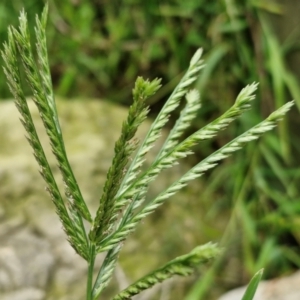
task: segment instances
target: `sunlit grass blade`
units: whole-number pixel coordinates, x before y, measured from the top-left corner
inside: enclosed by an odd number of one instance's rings
[[[260,281],[262,277],[263,273],[263,269],[262,269],[256,273],[252,278],[241,300],[252,300],[254,297]]]
[[[205,58],[206,66],[201,73],[195,84],[195,87],[201,92],[203,91],[209,81],[214,75],[215,70],[222,60],[226,59],[226,55],[228,55],[229,49],[229,47],[227,43],[223,42],[223,44],[219,43],[218,47],[212,49],[207,53]]]
[[[261,13],[258,13],[259,18],[263,32],[266,46],[268,60],[266,65],[270,74],[272,78],[272,88],[274,92],[274,98],[276,107],[280,107],[285,101],[285,91],[286,87],[285,78],[285,63],[283,59],[281,46],[278,40],[266,18],[262,17]],[[291,154],[290,144],[291,143],[287,142],[288,138],[288,130],[287,121],[285,120],[279,130],[280,144],[285,161],[289,161]]]

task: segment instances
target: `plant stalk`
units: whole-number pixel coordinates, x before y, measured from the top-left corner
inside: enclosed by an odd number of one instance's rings
[[[93,276],[94,266],[96,255],[96,247],[94,243],[91,243],[90,246],[90,253],[88,265],[88,272],[87,283],[86,296],[86,300],[93,300],[92,294],[93,280]]]

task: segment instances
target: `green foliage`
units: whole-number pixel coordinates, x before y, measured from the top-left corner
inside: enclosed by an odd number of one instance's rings
[[[35,61],[25,12],[21,11],[19,30],[11,26],[8,31],[8,43],[4,44],[2,54],[5,64],[4,70],[11,91],[15,98],[16,105],[22,117],[21,121],[27,133],[27,137],[32,148],[55,207],[71,245],[88,263],[87,289],[86,300],[96,300],[110,280],[124,241],[142,219],[153,212],[169,198],[189,183],[217,165],[222,160],[241,148],[247,143],[258,138],[264,133],[274,128],[292,106],[294,101],[288,102],[269,115],[266,119],[237,137],[198,163],[186,173],[155,198],[145,203],[145,198],[149,185],[161,171],[177,164],[178,160],[192,154],[192,148],[204,140],[212,138],[248,109],[258,84],[247,85],[239,94],[233,106],[218,118],[181,141],[180,138],[193,121],[200,106],[200,94],[195,90],[191,90],[191,85],[195,83],[203,66],[201,49],[197,50],[190,62],[189,68],[157,116],[140,147],[134,137],[137,130],[148,114],[146,99],[156,93],[160,86],[160,80],[147,81],[139,77],[133,90],[133,103],[129,110],[128,118],[123,124],[121,134],[115,145],[115,155],[108,173],[96,215],[93,219],[83,198],[68,160],[56,109],[48,59],[45,30],[47,11],[47,6],[39,20],[37,16],[35,29],[37,61]],[[218,256],[220,250],[214,245],[208,244],[196,248],[188,254],[178,257],[142,278],[119,294],[113,299],[127,299],[145,289],[174,275],[189,275],[196,266]],[[53,176],[37,134],[25,99],[18,62],[19,57],[25,72],[25,78],[33,96],[33,100],[38,108],[54,154],[57,160],[65,187],[65,200],[61,195]],[[183,96],[187,103],[156,158],[146,170],[140,173],[145,160],[145,156],[160,136],[163,128],[169,119],[170,114],[178,107]],[[108,251],[95,281],[93,277],[94,264],[97,254],[104,251]],[[259,280],[257,275],[249,285],[253,292]],[[90,223],[90,232],[84,228],[83,219]],[[137,149],[131,162],[130,158]]]

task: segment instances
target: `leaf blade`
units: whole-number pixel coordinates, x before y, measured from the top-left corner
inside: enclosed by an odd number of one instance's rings
[[[252,300],[254,297],[260,281],[262,277],[264,269],[261,269],[253,276],[241,300]]]

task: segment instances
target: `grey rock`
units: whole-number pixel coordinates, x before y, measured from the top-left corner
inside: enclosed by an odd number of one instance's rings
[[[0,250],[0,290],[3,291],[12,290],[21,287],[23,278],[22,279],[23,274],[23,270],[22,263],[18,257],[14,249],[15,248],[5,247],[1,247]]]
[[[44,300],[45,298],[45,292],[41,290],[33,288],[23,288],[25,289],[20,289],[20,290],[5,294],[1,296],[1,300]]]
[[[7,238],[2,240],[0,250],[0,291],[14,290],[21,287],[31,287],[46,288],[50,275],[54,266],[54,257],[51,252],[50,245],[46,240],[38,237],[26,227],[19,230],[10,232],[9,232]]]
[[[257,290],[253,300],[300,300],[300,270],[292,275],[280,278],[260,282]],[[226,293],[218,299],[220,300],[241,300],[244,293],[246,289],[246,286],[232,290]]]
[[[50,277],[50,273],[51,273],[54,266],[54,257],[51,252],[50,244],[46,239],[38,237],[31,231],[26,227],[21,230],[17,231],[15,234],[11,234],[7,242],[7,245],[15,250],[17,256],[22,265],[23,272],[22,273],[22,286],[29,286],[41,288],[46,288],[46,285]]]

